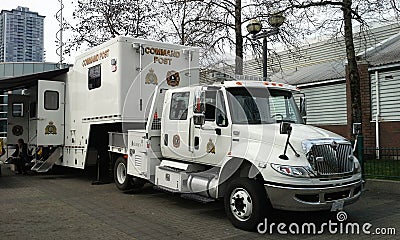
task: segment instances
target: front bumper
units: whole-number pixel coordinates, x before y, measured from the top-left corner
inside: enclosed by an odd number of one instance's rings
[[[337,185],[330,184],[320,186],[310,185],[301,186],[281,184],[277,183],[267,182],[264,185],[269,198],[273,207],[277,209],[297,211],[310,211],[329,210],[332,208],[332,204],[336,201],[343,201],[345,206],[358,200],[361,194],[362,186],[362,179],[353,181]]]

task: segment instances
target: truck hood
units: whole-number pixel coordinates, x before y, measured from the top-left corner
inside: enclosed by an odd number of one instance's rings
[[[270,146],[282,147],[284,149],[286,142],[288,134],[280,134],[280,124],[278,123],[276,124],[250,125],[233,125],[232,129],[233,133],[233,139],[240,138],[242,141],[246,139],[267,144]],[[340,142],[344,141],[348,142],[345,138],[332,132],[316,127],[308,125],[298,124],[291,124],[292,128],[292,134],[291,132],[290,142],[297,151],[302,152],[307,152],[311,145],[318,141],[318,142],[325,141],[325,142],[334,140]]]

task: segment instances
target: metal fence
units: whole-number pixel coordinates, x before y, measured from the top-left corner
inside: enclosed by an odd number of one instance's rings
[[[363,148],[363,172],[365,177],[372,178],[398,179],[400,179],[400,148]]]

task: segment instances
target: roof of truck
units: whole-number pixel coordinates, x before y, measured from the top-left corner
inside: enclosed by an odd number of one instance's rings
[[[281,83],[272,82],[266,81],[251,81],[245,80],[247,81],[226,81],[222,83],[216,84],[213,85],[219,85],[227,87],[265,87],[270,88],[287,90],[294,91],[300,91],[300,89],[292,85]]]

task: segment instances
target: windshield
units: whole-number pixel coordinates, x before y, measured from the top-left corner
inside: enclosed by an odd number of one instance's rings
[[[227,88],[227,92],[233,124],[268,124],[285,121],[295,123],[303,123],[291,92],[275,89],[243,87],[233,87],[231,88]]]

